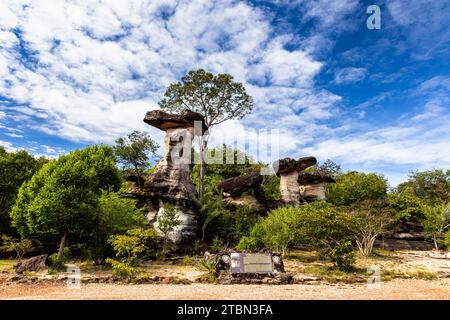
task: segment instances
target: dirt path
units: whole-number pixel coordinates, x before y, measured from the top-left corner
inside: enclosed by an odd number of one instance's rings
[[[445,299],[450,300],[450,278],[435,280],[424,280],[400,279],[382,283],[380,289],[373,288],[369,289],[366,284],[350,285],[329,285],[325,284],[305,285],[284,285],[280,286],[260,285],[215,285],[203,284],[181,285],[130,285],[96,284],[82,285],[80,289],[69,288],[60,284],[37,285],[33,284],[18,284],[0,285],[0,299],[139,299],[143,300],[152,299],[237,299],[259,299],[263,300],[278,299]]]

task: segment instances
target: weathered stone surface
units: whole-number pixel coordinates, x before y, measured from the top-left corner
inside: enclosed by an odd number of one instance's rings
[[[154,110],[147,112],[147,113],[143,121],[148,124],[161,130],[165,131],[169,129],[181,128],[194,127],[194,123],[199,120],[202,124],[203,130],[208,130],[204,122],[204,118],[201,114],[193,112],[189,110],[185,109],[178,114],[170,114],[160,110]]]
[[[298,177],[298,181],[300,185],[312,184],[323,183],[333,183],[336,181],[331,176],[318,172],[300,172]]]
[[[292,205],[297,206],[303,202],[300,194],[298,181],[298,171],[295,170],[288,173],[282,173],[280,179],[280,188],[281,198],[284,203]]]
[[[228,197],[232,196],[232,197],[241,195],[243,193],[252,189],[256,189],[257,193],[259,190],[259,188],[263,180],[263,176],[259,173],[253,173],[253,174],[235,177],[230,178],[225,180],[221,182],[219,186],[222,191],[224,196]]]
[[[156,167],[154,173],[149,176],[144,185],[144,195],[149,208],[147,215],[148,220],[157,228],[158,226],[158,218],[164,213],[164,204],[170,204],[174,206],[181,221],[181,225],[170,234],[170,238],[177,243],[189,242],[196,235],[197,227],[197,217],[193,210],[193,199],[197,198],[197,193],[194,185],[190,183],[189,178],[191,159],[192,142],[194,137],[194,132],[193,121],[202,120],[203,116],[188,111],[184,111],[178,115],[172,115],[157,110],[148,112],[144,121],[166,132],[164,142],[165,154]]]
[[[326,196],[325,187],[323,183],[314,183],[316,184],[312,184],[300,185],[299,188],[301,197],[307,202],[311,202],[317,200],[326,200]]]
[[[300,172],[311,166],[316,165],[317,161],[315,157],[302,157],[297,160],[290,158],[284,158],[274,162],[273,165],[274,170],[279,177],[283,174],[287,174],[294,171]]]
[[[45,263],[48,257],[48,255],[40,255],[21,261],[19,261],[15,267],[15,271],[17,274],[21,274],[26,271],[30,272],[31,271],[39,271],[45,269],[46,267]]]
[[[275,209],[285,204],[281,201],[275,200],[269,200],[259,197],[257,198],[250,195],[242,195],[234,197],[227,197],[222,200],[226,208],[234,212],[240,207],[244,206],[248,206],[252,211],[256,215],[264,215],[271,210]]]

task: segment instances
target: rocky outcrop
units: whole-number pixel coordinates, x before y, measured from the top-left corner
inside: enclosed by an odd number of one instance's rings
[[[311,202],[317,200],[326,200],[325,183],[334,183],[335,181],[331,176],[324,174],[320,172],[300,172],[297,180],[299,184],[300,195],[307,202]]]
[[[277,161],[273,163],[274,170],[279,177],[280,175],[280,189],[281,197],[282,201],[286,204],[297,206],[304,202],[300,194],[298,179],[299,173],[309,167],[316,164],[317,162],[316,158],[312,157],[304,157],[297,160],[290,158],[285,158]]]
[[[48,256],[49,255],[40,255],[21,261],[18,262],[15,267],[15,271],[17,274],[21,274],[25,272],[40,271],[45,269],[46,267],[46,263]]]
[[[194,129],[195,122],[200,121],[200,128],[206,128],[203,121],[203,115],[186,110],[178,114],[169,114],[158,110],[147,112],[144,122],[164,131],[165,131],[164,146],[165,153],[163,157],[157,165],[154,172],[147,179],[144,186],[144,194],[149,210],[147,216],[148,220],[158,229],[158,218],[163,214],[165,205],[170,204],[174,206],[181,221],[181,225],[172,232],[170,236],[173,241],[177,243],[189,242],[191,238],[195,237],[197,230],[197,217],[193,210],[193,199],[197,198],[197,193],[195,187],[190,183],[189,178],[191,162],[191,152],[194,135],[198,134]]]
[[[226,197],[233,197],[241,195],[243,193],[253,189],[259,194],[259,188],[263,180],[263,176],[259,173],[254,173],[252,174],[243,176],[233,177],[225,180],[220,183],[219,187],[222,191],[223,195]]]

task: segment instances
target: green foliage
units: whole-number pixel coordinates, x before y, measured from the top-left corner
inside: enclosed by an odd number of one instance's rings
[[[426,218],[422,221],[422,225],[427,235],[433,240],[436,250],[439,250],[439,244],[443,242],[445,235],[446,230],[450,229],[450,204],[440,204],[432,206],[424,206],[423,211]]]
[[[217,252],[224,249],[225,247],[224,243],[223,242],[220,238],[216,237],[214,237],[213,241],[210,247],[210,248],[213,252]]]
[[[349,205],[365,200],[369,200],[384,199],[387,195],[387,181],[383,176],[373,173],[368,174],[357,172],[348,172],[348,173],[340,175],[336,177],[336,183],[330,185],[328,189],[328,194],[327,198],[329,202],[339,206],[344,205]]]
[[[15,255],[15,259],[22,259],[25,254],[29,252],[33,249],[33,244],[31,240],[27,239],[18,240],[6,235],[1,236],[3,244],[0,248],[0,251],[7,252],[14,252],[16,256]]]
[[[228,178],[257,172],[261,169],[261,164],[255,164],[251,157],[250,157],[241,151],[223,145],[222,147],[218,147],[205,150],[205,159],[211,159],[205,167],[205,175],[204,179],[205,195],[217,192],[219,183]],[[191,173],[190,180],[196,182],[200,180],[200,167],[198,159],[198,153],[194,152],[195,165],[194,165]]]
[[[197,112],[205,116],[205,122],[209,128],[230,119],[241,119],[253,110],[253,100],[247,93],[242,83],[234,82],[233,77],[227,74],[222,74],[214,75],[202,69],[188,71],[188,74],[182,77],[180,82],[174,83],[169,86],[166,91],[163,98],[159,103],[160,108],[164,111],[179,112],[186,108],[192,111]]]
[[[165,204],[163,208],[163,212],[161,216],[158,218],[158,229],[163,233],[164,239],[164,245],[166,246],[169,240],[169,236],[170,232],[174,231],[181,223],[182,222],[179,217],[175,207],[174,206],[169,204]]]
[[[102,190],[119,190],[121,183],[120,175],[115,165],[115,160],[112,149],[106,146],[94,146],[80,150],[76,150],[44,165],[29,181],[23,184],[19,190],[17,200],[11,211],[12,222],[22,237],[41,240],[53,240],[57,237],[61,237],[61,243],[64,248],[65,233],[77,236],[93,232],[96,225],[96,216],[98,201]]]
[[[328,176],[336,177],[342,174],[341,168],[342,167],[329,159],[328,159],[323,163],[318,163],[315,165],[311,167],[306,169],[305,171],[316,171],[321,173],[325,175],[330,175]]]
[[[448,249],[446,250],[450,250],[450,230],[448,230],[445,235],[444,242],[444,246]]]
[[[114,276],[121,277],[125,277],[130,278],[136,275],[139,271],[139,269],[127,263],[118,261],[107,257],[106,262],[112,266],[112,271]]]
[[[411,173],[407,182],[400,184],[397,188],[401,193],[406,188],[410,187],[414,190],[414,194],[425,202],[429,204],[442,203],[446,203],[450,202],[450,170],[439,170],[431,170]]]
[[[300,239],[299,218],[298,209],[291,207],[282,207],[270,212],[266,218],[262,219],[254,225],[251,231],[251,236],[256,239],[270,249],[274,251],[281,252],[283,256],[295,245],[299,243]]]
[[[356,240],[360,253],[364,256],[369,256],[372,252],[373,246],[375,241],[379,236],[384,235],[390,230],[396,220],[395,211],[391,208],[386,200],[366,200],[351,206],[350,210],[355,219],[355,228],[358,234]]]
[[[396,190],[396,192],[388,195],[389,202],[391,207],[396,210],[398,219],[403,219],[408,220],[412,217],[420,217],[424,214],[422,209],[425,203],[421,198],[416,195],[412,186],[407,186]]]
[[[260,242],[255,237],[249,236],[242,236],[240,240],[236,247],[237,250],[256,250],[260,248],[261,246]]]
[[[218,217],[226,212],[222,204],[221,197],[209,194],[203,197],[198,204],[199,206],[199,222],[202,231],[201,240],[204,241],[207,229],[209,224]]]
[[[211,283],[215,283],[217,279],[217,268],[219,261],[217,256],[216,258],[208,259],[202,259],[199,264],[200,268],[206,271],[206,277],[207,281]]]
[[[245,205],[238,207],[235,213],[234,220],[234,239],[238,240],[242,238],[241,237],[249,235],[252,228],[257,221],[257,217],[253,214],[251,208]]]
[[[122,198],[119,193],[103,191],[98,201],[97,220],[97,226],[95,232],[95,241],[94,245],[95,249],[95,255],[98,257],[105,257],[108,253],[107,241],[111,235],[118,234],[123,234],[132,229],[142,227],[148,224],[141,209],[136,209],[136,201],[132,199]]]
[[[280,179],[278,176],[274,175],[264,175],[263,177],[263,181],[261,185],[261,190],[263,195],[265,199],[270,200],[279,200],[281,199],[280,186]]]
[[[259,221],[253,228],[251,232],[251,237],[255,239],[256,243],[260,242],[265,246],[272,250],[281,252],[284,256],[293,246],[300,244],[308,244],[318,251],[321,255],[329,258],[338,268],[345,269],[349,269],[354,261],[354,251],[356,247],[355,241],[356,233],[354,229],[355,220],[352,216],[341,211],[326,202],[321,201],[317,201],[297,208],[291,207],[284,207],[271,211],[267,217]]]
[[[112,246],[116,257],[121,259],[126,262],[131,263],[136,261],[140,258],[147,257],[151,254],[158,245],[158,236],[156,230],[148,228],[138,228],[129,230],[123,235],[115,235],[110,237],[108,241]]]
[[[0,234],[14,235],[14,230],[11,226],[11,219],[9,215],[10,211],[16,200],[18,191],[22,184],[30,179],[42,166],[47,160],[43,158],[36,159],[24,150],[13,152],[7,152],[4,148],[0,146]]]
[[[116,140],[116,144],[114,148],[115,153],[119,162],[126,168],[133,170],[135,175],[138,177],[142,177],[144,173],[149,167],[149,152],[154,157],[159,146],[156,142],[152,140],[150,136],[144,132],[134,131],[126,137],[122,137]],[[140,183],[139,187],[142,191],[143,186]]]

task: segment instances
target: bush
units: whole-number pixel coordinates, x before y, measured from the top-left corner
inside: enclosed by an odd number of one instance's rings
[[[448,251],[449,249],[450,251],[450,230],[448,230],[445,236],[444,240],[444,244]]]
[[[107,257],[106,262],[112,266],[112,271],[114,276],[123,277],[131,277],[137,274],[138,272],[138,268],[134,267],[128,263],[121,262]]]
[[[300,238],[299,231],[299,216],[297,208],[289,207],[283,207],[269,212],[268,216],[255,224],[251,231],[251,236],[258,241],[264,244],[265,246],[273,251],[281,252],[283,256],[287,253],[292,246],[299,243]]]
[[[321,255],[328,258],[340,269],[350,269],[355,259],[354,254],[356,247],[356,230],[354,230],[355,218],[341,211],[332,205],[322,201],[317,201],[297,208],[291,207],[279,208],[270,212],[266,218],[260,220],[253,228],[251,232],[251,236],[255,241],[243,237],[241,247],[261,243],[273,251],[279,251],[284,255],[294,246],[300,244],[306,244],[317,250]]]
[[[261,246],[260,242],[256,238],[249,236],[243,236],[236,247],[237,250],[256,250],[260,248]]]
[[[158,245],[159,239],[156,230],[152,229],[137,228],[129,230],[125,235],[119,235],[111,236],[108,241],[112,246],[115,252],[115,256],[129,262],[137,260],[137,259],[150,256]]]
[[[257,217],[253,214],[251,208],[246,205],[242,206],[239,206],[236,211],[234,215],[234,231],[233,240],[238,241],[241,237],[250,235],[250,231],[257,221]]]
[[[337,176],[335,184],[331,184],[328,188],[327,197],[328,201],[336,205],[350,205],[365,200],[369,200],[384,199],[387,194],[387,181],[383,176],[373,173],[368,174],[357,172],[348,172],[348,173]]]

